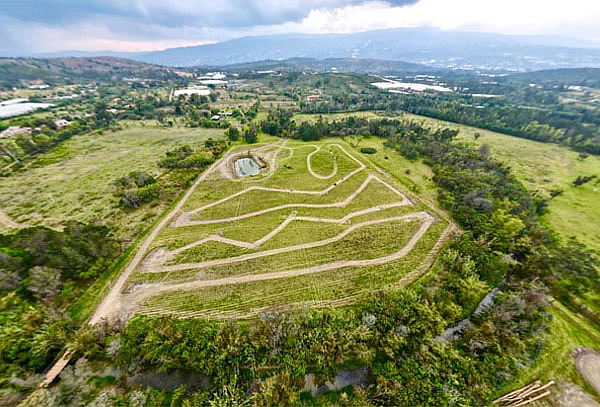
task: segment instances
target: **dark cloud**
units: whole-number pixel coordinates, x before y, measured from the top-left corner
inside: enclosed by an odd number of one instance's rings
[[[397,6],[416,3],[420,0],[0,0],[0,37],[5,41],[0,47],[23,51],[67,49],[88,41],[91,47],[112,46],[110,41],[122,43],[122,48],[129,48],[135,40],[144,46],[171,46],[175,43],[186,44],[225,40],[238,36],[277,32],[279,27],[300,22],[314,10],[333,10],[374,1]],[[157,44],[149,44],[153,40]]]
[[[151,24],[173,27],[191,25],[205,25],[217,27],[243,27],[278,24],[302,19],[312,10],[318,8],[333,8],[362,3],[366,0],[210,0],[9,0],[0,0],[2,7],[0,15],[24,21],[37,22],[52,25],[70,24],[75,22],[92,18],[129,18]],[[386,2],[398,6],[417,2],[417,0],[391,0]]]

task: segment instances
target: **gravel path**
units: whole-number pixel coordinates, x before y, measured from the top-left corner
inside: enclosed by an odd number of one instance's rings
[[[594,388],[598,396],[600,396],[600,352],[594,349],[586,348],[580,348],[575,350],[574,357],[575,366],[586,382],[593,388]]]

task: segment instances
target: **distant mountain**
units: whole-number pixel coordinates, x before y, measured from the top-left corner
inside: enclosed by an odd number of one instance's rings
[[[149,79],[158,79],[176,76],[171,69],[164,67],[136,61],[113,57],[82,57],[74,58],[67,57],[63,58],[0,58],[0,87],[16,86],[28,81],[44,81],[49,84],[80,79],[108,79],[116,77],[133,77]]]
[[[323,59],[334,58],[358,58],[395,60],[446,68],[514,70],[532,70],[583,67],[600,67],[600,46],[561,38],[538,36],[513,36],[468,32],[452,32],[426,28],[410,28],[364,32],[348,34],[326,34],[320,35],[298,34],[277,35],[241,38],[214,44],[191,47],[175,48],[149,53],[127,54],[129,58],[151,63],[170,66],[228,65],[263,60],[279,60],[298,57]]]
[[[303,70],[319,72],[326,72],[331,71],[365,73],[384,75],[401,73],[431,72],[440,70],[440,68],[434,68],[419,64],[397,61],[354,58],[330,58],[322,60],[314,58],[293,58],[282,60],[269,60],[236,64],[218,67],[230,72],[257,71],[275,70],[278,71],[294,71]]]

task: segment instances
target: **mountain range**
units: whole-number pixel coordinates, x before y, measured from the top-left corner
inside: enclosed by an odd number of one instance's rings
[[[342,34],[292,34],[245,37],[208,45],[174,48],[154,52],[138,53],[118,53],[112,52],[90,53],[73,51],[55,54],[35,55],[40,57],[111,55],[159,65],[188,67],[195,66],[222,66],[264,60],[279,60],[298,57],[322,59],[335,58],[386,59],[426,65],[434,67],[451,68],[520,71],[529,71],[546,69],[586,67],[600,67],[600,44],[547,36],[516,36],[471,32],[454,32],[428,28],[406,28]]]

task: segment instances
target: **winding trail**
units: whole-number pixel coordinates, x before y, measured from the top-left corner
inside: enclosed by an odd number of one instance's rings
[[[149,257],[164,257],[161,262],[150,260],[150,264],[155,265],[161,264],[176,255],[208,242],[214,241],[235,246],[252,250],[257,250],[263,244],[271,239],[286,227],[293,221],[301,221],[325,223],[348,224],[352,218],[392,208],[408,205],[409,204],[405,201],[388,204],[384,204],[350,213],[342,218],[325,218],[302,216],[298,216],[294,210],[282,223],[266,235],[254,242],[247,242],[223,237],[217,234],[211,235],[174,250],[156,249],[157,255],[150,254]],[[229,222],[226,218],[223,222]]]
[[[336,175],[338,170],[337,161],[334,156],[333,161],[333,168],[331,173],[327,175],[321,175],[317,173],[313,170],[311,162],[312,156],[320,151],[323,145],[318,146],[312,145],[317,148],[312,153],[308,154],[306,158],[307,162],[307,168],[309,172],[313,177],[324,180],[329,179]],[[340,149],[340,145],[335,144],[331,146],[336,146]],[[344,151],[346,154],[348,153]]]
[[[223,161],[233,155],[238,153],[238,151],[233,151],[226,154],[223,158],[212,165],[198,178],[172,210],[164,219],[160,221],[144,240],[137,250],[135,255],[124,270],[120,274],[118,278],[111,288],[109,292],[97,308],[87,323],[94,325],[104,320],[109,320],[118,316],[122,306],[121,292],[124,287],[126,282],[137,267],[138,267],[152,243],[165,226],[167,226],[172,220],[181,210],[187,201],[201,183],[221,165]],[[263,149],[271,145],[257,147],[257,149]]]
[[[401,202],[394,206],[412,205],[412,202],[407,197],[385,181],[373,174],[369,174],[361,186],[345,199],[339,202],[330,204],[286,204],[268,208],[245,214],[232,217],[215,219],[199,220],[180,219],[175,223],[170,226],[175,227],[204,225],[233,222],[245,219],[288,208],[344,208],[354,200],[368,185],[371,181],[376,180],[391,190],[403,199]],[[252,190],[273,190],[260,187],[252,187],[223,199],[217,202],[222,203]],[[315,194],[322,195],[321,191],[315,191],[279,190],[276,192],[283,192],[293,194]],[[215,204],[209,204],[192,211],[195,213],[211,208]],[[328,193],[332,188],[328,188]]]
[[[361,297],[359,294],[340,298],[328,300],[310,301],[272,305],[255,308],[247,312],[232,311],[220,309],[196,311],[182,311],[168,310],[161,308],[146,307],[139,312],[145,315],[171,315],[180,318],[196,318],[200,317],[204,318],[235,319],[239,318],[244,319],[255,317],[264,312],[276,310],[289,310],[304,307],[332,307],[347,306],[352,304]],[[426,273],[431,267],[435,261],[437,255],[450,236],[461,231],[454,224],[450,224],[442,233],[426,257],[417,268],[404,276],[394,285],[400,287],[411,283]]]
[[[393,254],[375,259],[357,260],[342,260],[305,268],[275,272],[240,276],[209,280],[202,280],[166,285],[162,283],[140,285],[137,290],[125,295],[131,308],[145,299],[169,291],[186,291],[225,285],[238,284],[294,277],[349,267],[362,267],[383,264],[401,259],[408,254],[425,234],[436,219],[425,211],[417,214],[407,215],[398,219],[418,218],[424,222],[403,248]],[[389,221],[389,219],[383,219],[364,223],[374,224]],[[271,254],[276,254],[280,249],[274,249]],[[338,234],[334,241],[341,239]],[[309,246],[310,244],[297,246]]]
[[[331,144],[339,148],[353,160],[359,164],[359,167],[352,171],[323,190],[299,190],[253,186],[193,210],[181,213],[172,223],[170,227],[178,227],[205,224],[209,223],[197,223],[202,221],[190,220],[190,216],[221,204],[242,195],[255,190],[273,192],[306,195],[316,195],[321,196],[326,194],[359,172],[366,168],[366,165],[348,153],[343,147],[336,144]],[[265,213],[287,207],[293,207],[288,205],[284,205],[279,207],[265,209],[262,213]],[[247,217],[256,216],[260,212],[255,212],[255,214],[241,215]],[[284,149],[291,149],[287,147],[281,147]],[[384,183],[386,182],[380,179],[380,182]],[[220,221],[216,221],[213,223],[220,223]],[[241,216],[237,219],[243,219]]]
[[[201,262],[195,263],[185,263],[174,265],[160,267],[143,271],[146,273],[153,273],[177,271],[210,267],[233,263],[295,251],[310,249],[330,244],[339,241],[354,231],[368,226],[399,221],[421,220],[425,222],[436,219],[425,212],[420,212],[402,216],[372,220],[356,224],[351,226],[336,236],[327,239],[267,250],[263,251],[239,256]],[[231,239],[218,238],[213,238],[212,240],[233,244]],[[238,242],[247,245],[252,249],[252,245],[245,242]],[[320,218],[304,218],[313,221]],[[330,218],[326,221],[332,221]]]

